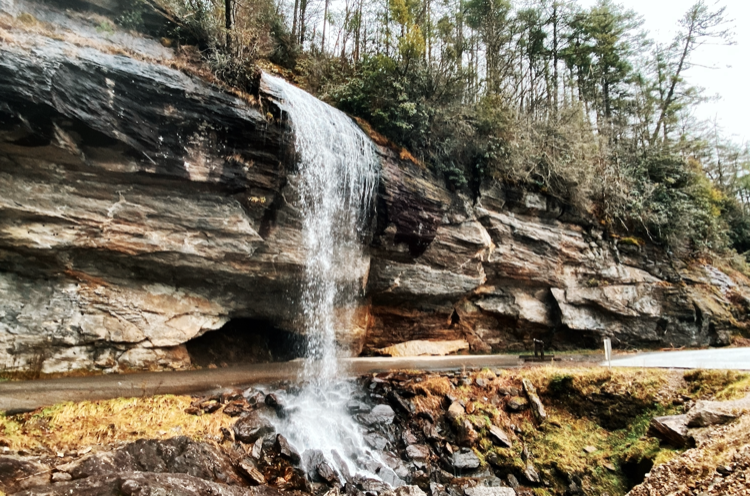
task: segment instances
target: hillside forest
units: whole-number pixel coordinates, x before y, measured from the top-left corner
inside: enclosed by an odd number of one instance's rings
[[[703,44],[732,44],[732,23],[721,6],[699,0],[683,14],[671,44],[656,43],[648,36],[638,15],[609,0],[602,0],[588,8],[569,0],[158,0],[179,21],[167,36],[180,45],[196,45],[217,78],[248,92],[255,92],[260,68],[271,68],[330,104],[368,123],[372,129],[442,176],[451,189],[475,196],[484,180],[495,179],[549,194],[574,211],[586,213],[612,235],[634,244],[653,243],[681,257],[700,257],[719,252],[743,267],[750,252],[750,148],[727,138],[718,124],[697,120],[694,109],[708,97],[703,89],[690,83],[690,71]],[[119,19],[124,26],[138,30],[143,0],[132,0],[131,8]]]

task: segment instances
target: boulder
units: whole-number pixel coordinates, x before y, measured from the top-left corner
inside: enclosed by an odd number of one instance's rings
[[[540,478],[533,464],[530,460],[527,460],[525,466],[523,475],[530,483],[535,484],[540,484]]]
[[[411,445],[418,444],[419,440],[412,430],[407,428],[402,431],[401,437],[405,445]]]
[[[374,350],[378,354],[395,357],[424,356],[424,355],[441,356],[448,355],[463,350],[469,350],[469,343],[464,340],[436,341],[419,340],[413,340]]]
[[[479,459],[471,449],[464,448],[453,454],[451,464],[453,468],[460,471],[473,470],[479,468],[481,463]]]
[[[693,443],[692,439],[688,434],[688,418],[686,414],[656,417],[651,420],[648,431],[648,435],[656,437],[665,443],[678,448],[690,447]]]
[[[283,409],[285,405],[283,401],[276,393],[269,393],[265,398],[265,404],[278,411]]]
[[[406,447],[406,454],[409,459],[417,461],[427,461],[430,457],[430,449],[427,445],[414,444]]]
[[[426,496],[425,492],[418,486],[414,485],[402,485],[394,490],[395,496]]]
[[[517,479],[514,474],[510,473],[507,476],[508,485],[513,489],[517,489],[520,485],[519,481]]]
[[[243,475],[252,483],[256,485],[262,485],[266,483],[265,475],[258,469],[256,465],[253,461],[246,458],[238,462],[237,466]]]
[[[0,456],[0,491],[12,494],[30,487],[49,483],[51,478],[52,470],[49,466],[43,464],[35,460],[17,456],[9,456]]]
[[[383,461],[399,478],[404,479],[408,478],[410,475],[410,471],[402,459],[386,452],[381,454],[381,457]]]
[[[351,400],[347,402],[347,409],[350,413],[354,414],[363,413],[367,413],[371,412],[372,408],[371,406],[361,401],[355,400]]]
[[[458,402],[454,400],[450,405],[447,411],[446,416],[450,422],[455,422],[466,414],[464,407]]]
[[[489,434],[490,438],[495,445],[505,448],[509,448],[512,447],[512,441],[504,430],[492,424],[489,429]]]
[[[546,411],[533,385],[528,379],[524,378],[522,381],[524,391],[528,399],[533,415],[537,422],[541,423],[545,421],[547,417]]]
[[[359,415],[358,418],[362,423],[369,426],[384,425],[388,425],[392,423],[395,416],[395,412],[391,406],[382,404],[376,406],[368,413]]]
[[[245,485],[243,478],[236,470],[229,456],[212,444],[196,442],[189,438],[183,436],[164,440],[139,440],[114,451],[95,452],[85,457],[65,465],[56,467],[60,471],[69,473],[73,479],[79,479],[125,472],[182,473],[209,481],[232,485]]]
[[[737,419],[739,415],[750,408],[750,397],[742,400],[721,402],[719,401],[699,401],[691,408],[687,414],[687,426],[691,428],[696,427],[707,427],[713,425],[725,424]]]
[[[299,453],[289,442],[282,434],[277,434],[276,439],[276,447],[278,450],[280,455],[290,461],[294,464],[298,464],[300,462],[301,458]]]
[[[475,445],[479,438],[479,435],[471,421],[465,418],[458,423],[458,426],[455,427],[457,443],[462,446],[471,447]]]
[[[144,496],[150,494],[163,494],[173,496],[277,496],[281,494],[276,490],[267,486],[259,486],[255,488],[247,488],[232,486],[211,482],[184,474],[136,472],[122,472],[117,474],[113,474],[94,476],[68,482],[57,483],[50,486],[37,486],[14,494],[20,496],[129,496]]]
[[[407,416],[411,416],[415,412],[415,408],[412,403],[394,391],[392,391],[387,394],[387,398],[392,407],[399,413]]]
[[[322,460],[315,468],[317,474],[324,480],[330,484],[340,484],[340,482],[337,474],[333,467],[326,460]]]
[[[520,412],[525,410],[529,408],[529,401],[522,397],[518,396],[514,396],[509,399],[506,404],[508,410],[512,412]]]
[[[385,450],[389,443],[387,439],[381,435],[376,433],[367,433],[363,435],[363,437],[365,442],[372,448],[380,451]]]
[[[250,452],[251,456],[256,460],[260,460],[263,450],[263,441],[264,441],[262,437],[259,437],[253,444],[252,448]]]
[[[516,492],[513,488],[509,487],[497,487],[477,486],[475,487],[467,487],[464,491],[465,496],[516,496]]]
[[[275,429],[268,419],[265,418],[256,412],[252,412],[243,416],[234,424],[233,429],[236,439],[247,444],[252,444],[260,438],[275,432]]]

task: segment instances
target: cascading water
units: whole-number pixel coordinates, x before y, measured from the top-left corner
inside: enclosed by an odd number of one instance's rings
[[[302,290],[301,309],[308,340],[308,347],[302,380],[305,384],[300,394],[286,396],[289,414],[277,427],[300,452],[318,450],[341,472],[352,472],[367,466],[366,458],[375,457],[365,444],[358,425],[347,411],[351,390],[350,385],[339,378],[336,348],[336,334],[350,330],[359,292],[356,288],[365,276],[369,263],[362,246],[363,230],[370,208],[378,176],[379,162],[372,142],[348,116],[279,78],[264,75],[264,81],[279,98],[279,105],[288,117],[294,132],[298,171],[299,210],[302,218],[303,241],[306,255],[305,274]]]
[[[361,242],[363,226],[369,211],[378,172],[378,159],[372,142],[347,115],[278,78],[267,77],[267,81],[273,84],[280,94],[282,110],[288,115],[294,134],[297,154],[299,201],[306,261],[301,305],[308,341],[305,377],[324,383],[336,377],[337,367],[335,339],[337,331],[346,331],[352,325],[352,312],[358,294],[350,290],[365,276],[370,260],[364,255]]]

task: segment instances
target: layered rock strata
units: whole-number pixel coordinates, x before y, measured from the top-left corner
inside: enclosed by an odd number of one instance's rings
[[[54,372],[76,369],[182,368],[191,364],[184,343],[239,317],[304,334],[296,304],[303,266],[293,144],[288,126],[270,94],[239,95],[198,74],[184,48],[174,51],[151,39],[122,30],[97,13],[60,10],[49,4],[4,0],[0,4],[0,368]],[[467,340],[473,352],[523,349],[535,336],[560,345],[596,344],[603,335],[613,336],[616,346],[667,346],[727,344],[731,330],[743,327],[749,294],[746,279],[705,264],[684,265],[649,245],[626,244],[546,196],[488,182],[475,194],[449,191],[438,176],[381,145],[381,175],[371,232],[371,265],[355,327],[338,336],[343,348],[353,355],[410,340]],[[158,11],[146,16],[153,23]]]

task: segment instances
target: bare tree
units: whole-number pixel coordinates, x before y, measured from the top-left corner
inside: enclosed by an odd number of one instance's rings
[[[704,0],[698,0],[687,12],[680,22],[681,29],[671,47],[670,55],[674,56],[671,73],[666,79],[666,93],[662,95],[658,117],[649,142],[655,143],[661,130],[666,141],[667,135],[667,120],[674,107],[678,97],[677,92],[678,85],[682,80],[683,73],[691,66],[690,58],[696,50],[709,41],[717,41],[725,43],[731,43],[731,32],[724,28],[728,22],[724,15],[725,11],[724,7],[714,11],[710,10]]]

